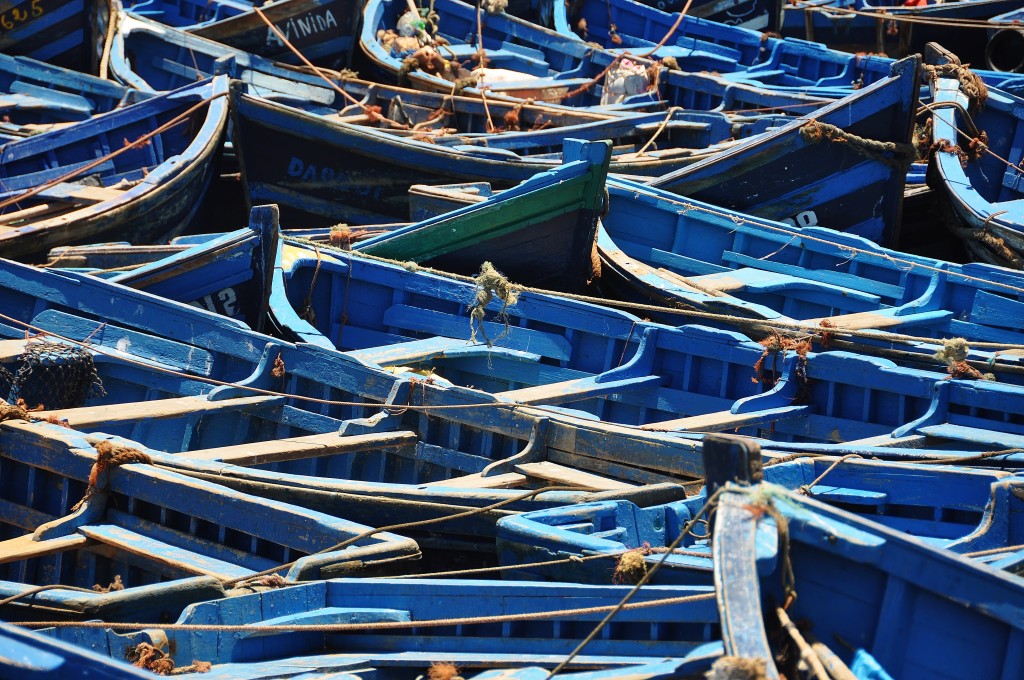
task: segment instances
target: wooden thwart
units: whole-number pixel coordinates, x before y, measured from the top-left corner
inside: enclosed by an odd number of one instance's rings
[[[213,576],[224,580],[247,576],[254,572],[248,569],[160,541],[115,525],[91,525],[79,527],[78,531],[89,538],[119,550],[149,559],[188,573]]]
[[[467,475],[450,479],[433,481],[420,485],[422,487],[447,487],[469,489],[486,489],[511,488],[520,486],[526,482],[528,476],[512,472],[484,477],[479,474]]]
[[[604,477],[547,461],[532,463],[525,463],[515,466],[515,470],[524,474],[568,486],[576,486],[584,489],[598,491],[605,491],[635,489],[636,485],[609,478]]]
[[[191,459],[218,461],[244,466],[252,466],[270,463],[340,454],[346,454],[391,447],[414,446],[419,439],[415,432],[407,431],[396,431],[344,436],[332,433],[295,437],[192,451],[185,454]]]
[[[84,547],[92,542],[85,536],[77,534],[39,541],[34,540],[34,534],[28,534],[0,542],[0,564],[3,564],[41,557]]]
[[[169,418],[264,405],[281,399],[281,397],[267,396],[243,397],[212,401],[200,396],[190,396],[148,401],[54,410],[39,412],[40,417],[54,416],[61,420],[65,419],[75,428],[82,429],[116,421],[135,421],[139,420]]]
[[[656,431],[672,431],[681,430],[715,432],[763,424],[774,421],[783,420],[806,416],[810,414],[809,406],[791,406],[764,410],[748,413],[733,413],[729,411],[723,411],[642,425],[640,429]]]

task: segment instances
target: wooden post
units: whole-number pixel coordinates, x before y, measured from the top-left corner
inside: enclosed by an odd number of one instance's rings
[[[728,482],[749,485],[761,483],[763,476],[762,463],[759,444],[751,440],[735,436],[719,434],[706,434],[703,439],[702,454],[705,473],[705,485],[706,495],[709,499]],[[708,530],[710,535],[714,523],[709,522]]]

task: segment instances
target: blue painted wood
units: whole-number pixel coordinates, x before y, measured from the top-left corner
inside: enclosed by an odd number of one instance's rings
[[[1002,159],[1015,157],[1024,151],[1024,111],[1020,99],[991,89],[982,109],[976,111],[981,102],[972,102],[954,77],[939,73],[929,82],[937,108],[931,114],[933,139],[949,142],[937,148],[930,161],[956,223],[954,227],[974,259],[1017,269],[1022,267],[1021,254],[1024,250],[1024,210],[1021,201],[1024,196],[1024,182],[1019,168],[1007,165]],[[970,138],[964,136],[972,130],[984,130],[987,137],[986,152],[978,153],[972,149]],[[931,59],[941,67],[945,63],[956,64],[955,57],[939,53]],[[966,121],[964,110],[969,111],[973,124]],[[984,239],[986,233],[991,233],[997,240]],[[959,151],[965,154],[965,160],[960,159]]]
[[[8,200],[42,183],[69,177],[54,187],[8,206],[0,216],[5,228],[0,238],[0,254],[9,257],[37,257],[55,246],[91,240],[123,239],[130,235],[134,242],[161,240],[184,230],[197,212],[216,167],[221,142],[227,123],[227,79],[219,77],[70,126],[5,144],[0,151],[0,174],[5,190],[2,197]],[[140,145],[76,177],[67,174],[124,146],[124,140],[133,141],[208,99],[187,119]]]
[[[883,244],[896,243],[906,171],[913,156],[910,143],[916,112],[920,62],[914,58],[894,63],[892,76],[870,85],[816,112],[813,122],[794,121],[763,136],[749,140],[715,156],[651,181],[651,185],[694,199],[705,201],[722,207],[803,226],[821,226],[857,234]],[[821,124],[834,126],[865,141],[830,141],[828,132],[814,127]]]
[[[102,46],[114,4],[105,0],[17,0],[5,5],[0,20],[4,32],[0,39],[0,49],[4,54],[26,56],[58,66],[88,73],[96,73],[99,58],[97,46]]]
[[[167,298],[192,304],[245,322],[256,331],[263,330],[268,305],[270,284],[278,242],[278,222],[275,206],[262,206],[252,209],[249,227],[210,240],[159,260],[110,277],[111,281]]]
[[[996,548],[1011,548],[995,558],[1017,557],[1021,528],[1017,519],[1023,499],[1019,481],[1000,472],[933,466],[928,467],[855,460],[844,461],[817,484],[811,486],[837,459],[826,457],[764,466],[764,480],[810,497],[960,554]],[[654,548],[643,557],[649,567],[664,556],[656,549],[668,546],[708,500],[703,490],[699,495],[667,504],[640,508],[627,501],[608,501],[535,511],[501,519],[496,527],[500,563],[509,566],[543,562],[570,555],[610,555],[610,559],[532,567],[505,572],[505,578],[532,580],[567,580],[592,583],[611,583],[615,578],[616,556],[624,550]],[[681,553],[671,555],[654,577],[654,583],[708,584],[712,578],[712,553],[702,525],[680,543]]]
[[[373,570],[375,564],[419,556],[417,543],[387,531],[362,539],[339,551],[330,548],[369,530],[362,524],[283,503],[253,497],[228,488],[143,464],[120,466],[99,472],[95,491],[77,512],[74,506],[84,495],[96,457],[95,438],[86,438],[62,427],[45,424],[5,425],[3,458],[0,464],[5,504],[0,520],[4,548],[32,536],[27,549],[70,538],[89,541],[15,561],[6,556],[0,578],[28,585],[60,584],[88,588],[97,583],[104,587],[118,578],[126,589],[117,595],[70,593],[51,601],[46,593],[11,604],[9,618],[33,613],[29,604],[59,606],[73,612],[111,620],[124,615],[137,622],[175,615],[187,603],[224,595],[220,583],[189,578],[200,575],[236,579],[283,563],[296,562],[282,575],[291,580],[320,579],[343,564]],[[151,588],[147,586],[185,579],[182,583]],[[5,590],[18,592],[18,585],[6,584]]]
[[[781,31],[783,35],[816,40],[852,51],[864,50],[902,56],[924,51],[928,42],[938,42],[959,55],[965,63],[981,65],[985,63],[985,40],[980,35],[956,29],[956,20],[985,20],[1017,8],[1017,4],[1009,0],[960,0],[956,2],[926,4],[911,6],[892,0],[817,0],[808,4],[812,9],[805,11],[801,8],[781,7]],[[886,14],[907,17],[914,21],[897,22],[894,35],[885,30],[879,33],[878,23]],[[855,10],[861,14],[851,14],[848,10]]]
[[[610,0],[606,3],[592,0],[573,4],[571,8],[561,3],[551,3],[552,26],[559,34],[598,44],[605,49],[647,54],[668,35],[664,45],[654,52],[654,56],[663,60],[671,57],[682,71],[709,71],[721,74],[732,74],[746,81],[786,87],[860,87],[888,76],[891,60],[877,55],[853,54],[830,49],[822,44],[791,38],[786,40],[762,32],[759,27],[744,26],[735,21],[725,23],[702,15],[697,8],[691,8],[673,32],[678,16],[658,8],[628,0]]]
[[[136,89],[149,92],[171,90],[210,76],[222,74],[245,81],[252,91],[271,96],[283,96],[329,104],[335,98],[332,89],[322,79],[310,74],[304,74],[280,65],[269,59],[153,21],[137,14],[121,14],[113,37],[110,54],[110,72],[114,78]]]
[[[4,119],[0,126],[0,138],[9,140],[36,134],[48,125],[83,120],[91,116],[112,110],[138,94],[116,83],[28,58],[0,55],[0,108],[3,112]]]
[[[275,102],[237,90],[232,94],[237,123],[236,141],[250,203],[278,202],[286,226],[316,227],[339,223],[361,224],[408,218],[408,188],[417,183],[439,184],[472,180],[492,182],[495,186],[508,187],[564,162],[563,143],[568,138],[612,141],[614,149],[609,171],[631,175],[659,176],[734,145],[736,140],[758,134],[777,124],[783,116],[767,116],[738,121],[718,112],[673,112],[665,129],[666,113],[614,117],[532,105],[522,106],[501,100],[486,103],[475,97],[458,97],[348,81],[344,88],[361,101],[357,105],[338,97],[330,106],[295,101]],[[365,113],[363,106],[378,107],[403,130],[371,119]],[[642,155],[638,153],[659,129],[657,144]],[[438,109],[450,112],[438,117]]]
[[[505,14],[488,14],[484,20],[483,44],[492,68],[512,71],[507,80],[490,82],[490,93],[543,100],[574,106],[612,106],[616,108],[675,106],[693,110],[729,110],[755,109],[766,111],[778,107],[780,111],[792,113],[806,112],[821,105],[821,96],[836,96],[836,92],[824,91],[807,94],[766,89],[704,74],[663,71],[659,79],[659,92],[642,92],[615,103],[613,97],[603,97],[604,84],[589,85],[617,57],[612,52],[594,48],[580,41]],[[395,0],[372,0],[365,4],[360,44],[378,77],[396,81],[404,53],[393,54],[384,49],[378,38],[377,31],[395,28],[407,5]],[[441,18],[438,35],[446,39],[452,47],[440,49],[441,57],[460,61],[466,73],[459,71],[458,78],[468,76],[475,50],[476,7],[453,0],[443,0],[433,5]],[[430,75],[418,69],[408,74],[408,82],[418,89],[451,92],[454,74]],[[583,84],[589,87],[577,92]],[[477,92],[473,87],[466,92]]]
[[[284,0],[260,9],[286,39],[309,60],[318,65],[338,69],[351,65],[361,17],[360,3],[349,0]],[[157,8],[146,2],[146,13],[160,21],[176,26],[189,26],[189,32],[226,45],[286,63],[299,64],[301,60],[250,10],[254,3],[244,0],[228,3],[209,3],[192,0],[177,2],[157,2]]]
[[[106,656],[97,654],[76,645],[63,643],[45,635],[0,622],[0,671],[5,675],[36,679],[69,677],[88,678],[109,678],[113,680],[144,680],[152,677],[151,673]]]
[[[976,673],[989,677],[1014,677],[1022,671],[1021,643],[1024,623],[1024,585],[1019,578],[970,561],[893,530],[771,485],[761,490],[728,492],[719,504],[719,518],[756,520],[760,526],[772,528],[771,518],[758,507],[771,502],[787,524],[796,598],[787,612],[791,619],[813,622],[813,634],[849,664],[856,662],[855,654],[867,654],[894,678],[955,678]],[[774,568],[723,586],[741,592],[762,592],[762,607],[768,610],[784,600],[780,591],[780,562]],[[716,549],[728,559],[749,559],[749,541],[737,532],[716,533]],[[733,627],[754,635],[766,625],[757,610],[732,619]],[[979,652],[978,659],[968,659],[960,652],[966,644]],[[727,653],[731,653],[730,640],[725,638]],[[950,593],[950,583],[957,583],[955,593]],[[846,644],[834,644],[840,636]]]
[[[119,635],[98,630],[67,628],[52,631],[53,636],[120,659],[128,646],[144,641],[173,649],[174,659],[200,658],[214,663],[213,672],[232,672],[232,677],[255,677],[284,668],[294,669],[315,663],[318,669],[342,670],[354,661],[371,662],[381,677],[401,677],[443,659],[464,668],[541,666],[550,669],[567,654],[602,615],[565,615],[535,622],[438,628],[410,626],[410,630],[331,634],[304,632],[285,634],[264,633],[196,632],[154,629]],[[211,623],[299,625],[320,620],[333,623],[415,622],[448,617],[508,615],[616,604],[628,590],[626,586],[508,583],[491,581],[437,580],[340,579],[195,605],[184,612],[178,623]],[[571,678],[578,669],[628,671],[630,666],[660,660],[671,663],[709,664],[721,651],[713,597],[693,602],[627,610],[567,668]],[[634,595],[634,602],[711,593],[710,587],[648,587]]]

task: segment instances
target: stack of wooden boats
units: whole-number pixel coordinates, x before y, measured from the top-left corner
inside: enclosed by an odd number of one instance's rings
[[[0,563],[0,676],[133,678],[195,673],[231,679],[345,677],[379,680],[687,678],[1024,678],[1024,238],[1021,75],[974,69],[938,44],[897,61],[754,32],[778,14],[762,3],[694,3],[688,17],[623,0],[602,3],[314,0],[163,2],[17,0],[0,13]],[[802,3],[785,8],[820,33],[819,18],[861,17],[872,9]]]

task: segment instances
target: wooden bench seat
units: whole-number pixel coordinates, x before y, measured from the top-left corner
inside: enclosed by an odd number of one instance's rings
[[[388,308],[383,315],[384,325],[405,330],[430,333],[440,336],[469,339],[469,315],[463,316],[434,311],[407,305],[397,304]],[[512,326],[507,329],[503,324],[486,320],[482,325],[488,337],[493,339],[500,338],[501,347],[527,352],[566,362],[571,356],[572,348],[569,342],[562,336],[527,328]]]
[[[629,390],[634,390],[659,386],[664,379],[656,374],[601,381],[599,376],[593,376],[501,392],[494,395],[500,399],[519,403],[536,405],[547,404],[560,404],[617,394]]]
[[[76,534],[43,540],[34,540],[34,534],[27,534],[10,539],[0,541],[0,564],[4,564],[42,557],[70,550],[81,549],[92,542],[87,536]]]
[[[181,417],[196,414],[202,414],[266,406],[285,402],[283,397],[267,396],[241,397],[216,401],[211,401],[204,397],[190,396],[141,402],[135,402],[43,411],[38,414],[42,418],[54,416],[59,420],[66,420],[77,429],[94,428],[106,423]]]
[[[180,455],[191,459],[215,461],[243,466],[253,466],[279,462],[341,454],[348,454],[393,447],[412,447],[420,440],[417,434],[410,431],[398,431],[342,436],[333,432],[329,433],[279,439],[186,452]]]
[[[877,310],[826,317],[833,328],[852,330],[883,329],[937,322],[953,318],[953,312],[944,310],[925,311],[911,314],[895,315],[893,310]],[[808,324],[820,325],[825,318],[803,320]]]
[[[116,525],[104,524],[82,526],[78,528],[78,533],[96,542],[170,566],[175,570],[194,574],[211,576],[224,580],[247,576],[255,572],[246,568],[169,544]]]
[[[805,406],[791,406],[768,409],[746,413],[733,413],[729,411],[722,411],[641,425],[641,429],[653,431],[693,431],[716,432],[745,427],[758,426],[776,421],[807,417],[810,413],[810,407]]]
[[[489,489],[512,488],[521,486],[527,481],[527,475],[513,472],[487,476],[483,476],[478,473],[448,479],[432,481],[419,485],[419,487],[446,487],[468,489]]]
[[[574,486],[593,491],[609,491],[635,489],[636,485],[610,478],[601,476],[549,461],[523,463],[513,467],[519,473],[557,483],[561,485]]]

